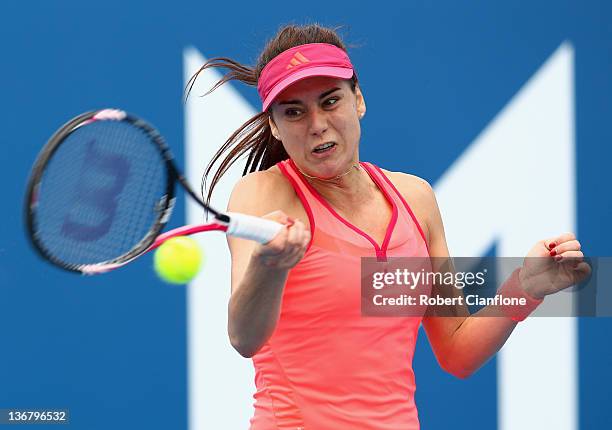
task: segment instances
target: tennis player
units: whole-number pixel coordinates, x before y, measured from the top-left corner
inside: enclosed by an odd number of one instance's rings
[[[287,26],[282,28],[263,50],[254,69],[225,58],[214,58],[203,65],[199,72],[210,67],[228,67],[230,71],[217,86],[232,78],[257,87],[262,103],[262,111],[237,131],[216,154],[213,162],[231,147],[216,173],[208,196],[223,173],[242,154],[249,153],[245,175],[234,187],[227,210],[262,216],[282,223],[287,227],[266,245],[228,237],[232,258],[232,279],[228,329],[232,346],[244,357],[252,357],[256,373],[256,394],[250,430],[297,429],[328,430],[347,429],[406,430],[419,428],[412,361],[419,325],[423,325],[441,368],[462,379],[472,374],[500,349],[518,322],[523,319],[548,295],[582,280],[589,272],[577,239],[571,232],[537,242],[527,255],[541,259],[526,259],[522,268],[515,271],[502,287],[512,294],[525,298],[528,304],[507,317],[483,318],[492,312],[486,308],[471,317],[423,317],[369,318],[361,316],[360,295],[361,257],[449,257],[443,225],[432,187],[424,180],[410,174],[391,172],[359,159],[360,121],[366,112],[365,99],[343,42],[334,30],[315,25]],[[556,284],[547,280],[548,274],[558,274]]]

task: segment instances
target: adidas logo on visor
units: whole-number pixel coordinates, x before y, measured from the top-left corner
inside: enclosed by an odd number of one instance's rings
[[[297,51],[289,62],[289,64],[287,64],[286,69],[290,69],[294,67],[305,63],[310,62],[310,60],[304,56],[304,55]]]

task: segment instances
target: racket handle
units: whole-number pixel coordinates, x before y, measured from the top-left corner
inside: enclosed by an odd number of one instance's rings
[[[269,220],[249,215],[229,212],[226,214],[231,217],[226,234],[245,239],[256,241],[263,244],[272,240],[284,226],[282,224]]]

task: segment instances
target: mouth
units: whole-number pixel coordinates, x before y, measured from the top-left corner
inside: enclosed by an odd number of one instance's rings
[[[329,151],[335,147],[337,143],[333,142],[326,142],[315,147],[312,152],[317,154],[321,154]]]

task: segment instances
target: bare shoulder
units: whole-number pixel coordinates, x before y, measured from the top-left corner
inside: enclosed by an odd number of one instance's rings
[[[261,216],[278,209],[285,210],[293,206],[295,198],[295,192],[290,184],[277,166],[273,166],[265,171],[259,171],[250,173],[242,177],[234,186],[228,205],[228,211],[232,211]]]
[[[435,203],[435,194],[433,189],[429,182],[422,178],[411,174],[400,172],[394,172],[382,169],[384,172],[409,204],[415,204],[424,205],[431,208],[431,205]]]
[[[382,169],[385,174],[391,181],[408,204],[418,221],[429,243],[432,227],[438,217],[438,209],[433,188],[426,180],[418,176],[401,172],[394,172]]]

